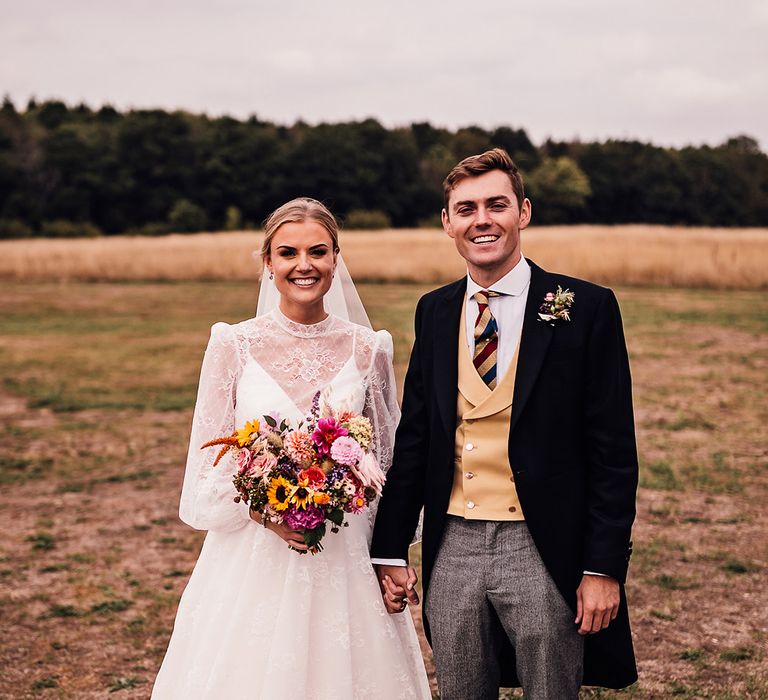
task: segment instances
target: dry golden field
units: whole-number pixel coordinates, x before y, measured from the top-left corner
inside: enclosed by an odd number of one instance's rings
[[[632,286],[659,286],[752,290],[768,289],[768,229],[702,229],[639,225],[615,226],[532,227],[523,234],[524,254],[548,269],[609,285]],[[256,278],[262,265],[251,254],[261,247],[260,232],[231,232],[157,237],[113,237],[73,240],[24,240],[0,242],[0,279],[24,281],[142,281],[247,280]],[[439,230],[412,229],[370,232],[344,231],[341,242],[344,256],[356,281],[443,283],[462,275],[464,268],[449,238]]]

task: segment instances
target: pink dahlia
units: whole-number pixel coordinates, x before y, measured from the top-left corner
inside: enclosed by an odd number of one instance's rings
[[[345,466],[352,467],[358,464],[362,460],[364,453],[360,445],[352,438],[348,436],[337,437],[331,446],[330,453],[331,458],[337,463]]]
[[[321,509],[314,506],[309,506],[305,509],[292,509],[284,515],[284,522],[290,527],[294,529],[304,528],[309,529],[313,529],[322,524],[325,520],[325,514]]]
[[[337,420],[332,418],[324,418],[319,420],[316,428],[312,435],[312,439],[317,447],[318,453],[321,457],[329,456],[330,452],[331,446],[337,438],[348,435],[347,429],[341,426]]]
[[[314,458],[314,449],[313,438],[306,431],[300,430],[295,430],[286,435],[283,442],[283,446],[290,459],[297,464],[302,465],[310,464]]]

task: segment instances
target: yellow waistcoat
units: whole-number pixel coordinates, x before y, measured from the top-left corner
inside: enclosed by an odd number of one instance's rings
[[[449,514],[477,520],[524,520],[508,456],[508,440],[519,345],[507,370],[493,391],[483,382],[474,366],[466,340],[466,298],[459,327],[457,425],[455,436],[455,456],[454,479],[448,510]]]

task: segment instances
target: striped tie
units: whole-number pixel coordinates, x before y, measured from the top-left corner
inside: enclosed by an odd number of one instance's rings
[[[479,311],[474,330],[475,346],[473,363],[480,376],[492,391],[496,386],[497,374],[497,354],[498,338],[496,321],[491,313],[489,306],[489,298],[500,296],[497,292],[483,290],[474,294],[473,298],[477,301]]]

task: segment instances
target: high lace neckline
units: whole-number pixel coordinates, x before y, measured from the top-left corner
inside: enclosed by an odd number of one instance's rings
[[[324,319],[318,322],[311,324],[304,324],[296,322],[285,316],[280,309],[276,307],[271,313],[272,317],[285,331],[294,336],[306,338],[319,336],[328,332],[334,323],[335,317],[330,314]]]

